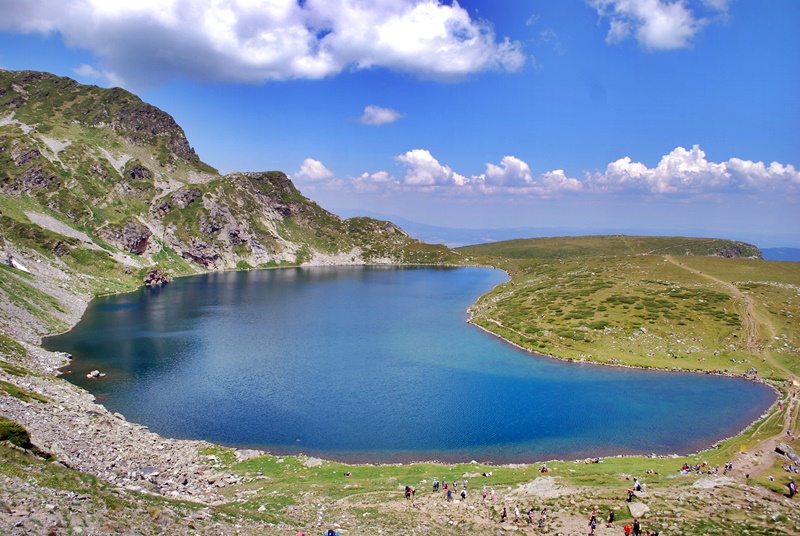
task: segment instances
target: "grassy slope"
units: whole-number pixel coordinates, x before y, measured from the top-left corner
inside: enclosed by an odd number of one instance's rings
[[[473,308],[473,322],[529,350],[569,359],[627,364],[634,366],[743,373],[754,366],[762,377],[783,378],[800,373],[800,331],[797,320],[800,316],[800,272],[795,264],[748,259],[730,259],[700,255],[728,246],[727,241],[630,237],[585,237],[581,238],[539,239],[460,248],[466,256],[491,255],[484,261],[502,266],[511,274],[511,281],[481,298]]]

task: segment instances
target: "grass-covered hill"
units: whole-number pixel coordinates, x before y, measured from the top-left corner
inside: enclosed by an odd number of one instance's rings
[[[201,161],[171,116],[124,90],[81,85],[72,80],[44,73],[0,71],[0,209],[4,239],[20,247],[38,248],[41,254],[52,255],[77,268],[84,263],[115,279],[129,275],[122,265],[116,274],[112,257],[115,253],[128,256],[137,278],[143,269],[158,265],[169,273],[179,275],[207,269],[225,269],[323,262],[332,257],[354,263],[397,262],[439,263],[452,258],[446,248],[421,244],[390,223],[366,218],[341,219],[302,195],[282,172],[234,173],[224,176]],[[52,218],[89,237],[90,244],[66,235],[30,240],[26,238],[43,232]]]
[[[473,322],[529,350],[569,359],[650,367],[744,373],[754,367],[762,376],[781,378],[800,375],[800,272],[795,264],[763,261],[759,250],[749,244],[726,240],[688,238],[599,236],[528,239],[459,248],[467,256],[486,255],[509,272],[512,280],[482,297],[473,308]]]

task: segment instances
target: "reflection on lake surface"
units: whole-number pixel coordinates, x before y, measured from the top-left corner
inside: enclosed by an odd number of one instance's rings
[[[74,354],[68,379],[94,393],[103,405],[166,436],[203,439],[223,444],[262,448],[285,454],[300,452],[351,461],[395,461],[412,460],[520,462],[557,458],[565,459],[626,453],[685,453],[707,447],[717,440],[739,433],[775,400],[769,387],[742,380],[691,374],[644,371],[568,363],[530,355],[466,323],[466,309],[481,294],[507,279],[501,271],[479,268],[394,268],[330,267],[219,273],[178,279],[165,288],[95,299],[73,332],[47,340],[46,347]],[[96,368],[107,374],[103,379],[87,380],[86,373]]]

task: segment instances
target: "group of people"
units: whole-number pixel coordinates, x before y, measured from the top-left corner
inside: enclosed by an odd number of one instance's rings
[[[514,510],[514,517],[513,524],[522,524],[520,505],[516,504]],[[539,528],[545,525],[547,518],[547,509],[543,508],[540,513],[538,524]],[[534,511],[532,507],[526,511],[528,525],[534,525]],[[508,512],[506,507],[504,506],[501,512],[500,522],[504,523],[508,521]]]
[[[643,533],[641,527],[641,525],[638,519],[634,519],[633,524],[627,524],[623,527],[623,531],[626,536],[657,536],[660,534],[657,532],[652,532],[652,533],[648,530]]]
[[[699,475],[705,474],[709,474],[709,475],[718,473],[718,467],[711,468],[706,461],[701,464],[689,465],[685,463],[682,467],[680,471],[681,474],[686,475],[693,472]],[[733,466],[732,462],[730,462],[725,464],[725,469],[723,474],[727,474],[727,471],[732,470]]]
[[[433,489],[434,493],[439,491],[440,487],[444,492],[445,498],[449,501],[453,500],[453,491],[458,492],[459,485],[460,485],[458,481],[454,481],[451,485],[444,481],[440,483],[436,477],[433,478]],[[461,490],[459,494],[462,500],[466,500],[467,496],[468,480],[465,478],[461,484]],[[486,489],[484,486],[483,499],[485,500],[487,496]],[[492,499],[495,499],[495,493],[492,489]]]

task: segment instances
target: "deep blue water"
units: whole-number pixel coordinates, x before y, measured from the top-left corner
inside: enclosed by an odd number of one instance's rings
[[[383,268],[333,267],[218,273],[179,279],[163,288],[95,299],[75,329],[45,342],[48,349],[71,352],[75,357],[65,377],[95,394],[106,407],[165,436],[203,439],[227,445],[264,448],[283,455],[300,452],[340,460],[370,462],[418,460],[516,462],[636,453],[680,454],[696,451],[741,431],[775,400],[771,388],[743,380],[692,374],[644,371],[560,362],[526,353],[466,323],[466,308],[482,294],[507,279],[501,271],[478,268]],[[96,368],[107,376],[89,381],[85,375]]]

